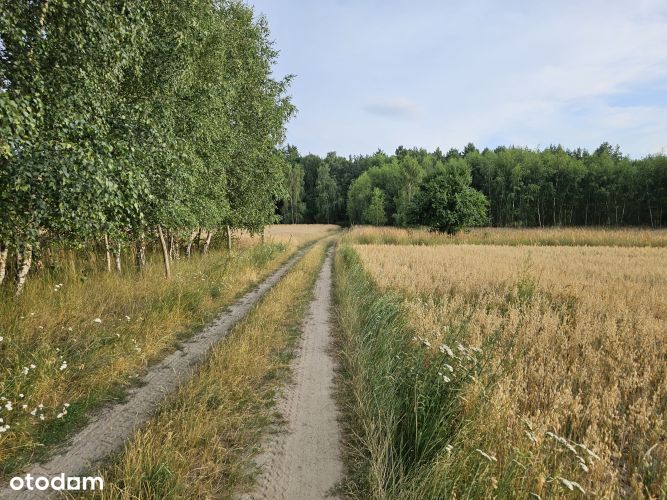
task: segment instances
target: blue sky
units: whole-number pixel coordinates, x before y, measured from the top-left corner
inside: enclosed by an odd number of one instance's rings
[[[297,145],[302,154],[335,151],[342,155],[372,153],[379,148],[391,153],[398,145],[448,149],[473,141],[479,148],[508,144],[541,148],[553,143],[593,149],[605,140],[620,145],[623,151],[635,157],[667,150],[667,0],[452,1],[416,0],[246,0],[266,17],[280,55],[275,75],[296,74],[291,93],[299,113],[288,125],[288,142]]]

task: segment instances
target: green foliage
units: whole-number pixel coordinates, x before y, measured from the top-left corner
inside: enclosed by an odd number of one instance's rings
[[[330,152],[324,159],[313,155],[293,160],[304,168],[304,198],[306,206],[304,220],[310,222],[323,220],[317,209],[316,173],[321,165],[326,165],[341,194],[341,202],[333,212],[332,219],[339,222],[346,218],[353,224],[363,223],[365,213],[370,203],[372,190],[377,187],[385,193],[385,210],[389,222],[398,226],[410,225],[413,202],[421,188],[425,177],[452,163],[463,161],[470,167],[473,188],[483,193],[489,202],[488,223],[494,226],[620,226],[624,225],[662,227],[667,216],[667,157],[663,154],[632,161],[621,154],[620,150],[605,143],[592,153],[580,149],[568,151],[557,145],[539,151],[512,147],[501,147],[481,152],[470,142],[461,152],[453,148],[445,154],[439,149],[431,153],[423,149],[407,149],[400,146],[392,156],[379,151],[372,155],[359,156],[346,159]]]
[[[371,224],[378,226],[385,224],[387,220],[385,210],[385,196],[382,190],[378,188],[374,188],[371,195],[371,199],[368,207],[365,213],[365,222]]]
[[[315,188],[316,192],[317,222],[330,223],[334,222],[337,209],[339,205],[339,190],[336,181],[332,178],[328,164],[325,163],[319,166],[317,173],[317,179]]]
[[[238,1],[180,0],[126,0],[122,2],[47,0],[22,2],[0,1],[0,197],[0,240],[16,253],[54,241],[80,247],[106,235],[116,244],[141,239],[160,225],[172,236],[203,228],[212,229],[226,225],[256,231],[275,220],[275,201],[286,196],[283,181],[285,161],[278,147],[284,139],[284,125],[295,110],[286,95],[291,77],[276,81],[271,75],[276,55],[265,19],[255,17],[252,8]]]
[[[425,179],[420,192],[415,196],[414,215],[415,222],[429,226],[432,230],[454,234],[464,227],[484,225],[487,220],[487,201],[483,194],[471,187],[471,176],[469,166],[461,159],[456,159],[451,161],[444,167],[439,168]]]
[[[302,222],[306,206],[303,198],[304,194],[304,168],[299,164],[298,157],[298,152],[295,147],[291,146],[285,150],[286,163],[284,167],[285,171],[285,182],[284,186],[286,195],[282,201],[281,213],[283,222],[295,224]]]

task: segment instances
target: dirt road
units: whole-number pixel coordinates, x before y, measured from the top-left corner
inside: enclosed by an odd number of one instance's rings
[[[268,290],[279,281],[304,253],[302,249],[256,288],[245,295],[223,313],[218,320],[183,345],[182,349],[175,352],[153,367],[143,379],[141,387],[130,390],[126,401],[111,407],[105,408],[81,431],[72,438],[71,443],[45,464],[34,466],[19,476],[25,477],[26,472],[34,476],[52,477],[61,473],[67,476],[81,476],[94,471],[94,466],[120,448],[139,426],[149,419],[167,395],[175,391],[180,384],[192,375],[194,370],[207,356],[212,346],[225,337],[237,322],[244,317]],[[0,489],[0,498],[21,499],[47,498],[56,494],[51,490],[43,492],[35,491],[14,491],[6,486]]]
[[[251,499],[294,500],[300,499],[314,500],[327,497],[342,477],[343,469],[339,447],[340,437],[333,392],[334,362],[330,354],[331,334],[330,310],[332,299],[331,294],[332,255],[330,250],[314,289],[314,297],[303,326],[302,340],[293,364],[294,382],[279,401],[279,409],[287,423],[284,431],[273,436],[265,445],[265,451],[256,461],[262,472],[257,490],[244,498]]]

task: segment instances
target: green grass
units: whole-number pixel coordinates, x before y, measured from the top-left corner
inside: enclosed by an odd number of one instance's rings
[[[127,389],[139,382],[141,376],[151,364],[161,359],[206,324],[222,309],[284,262],[295,248],[278,244],[245,246],[230,253],[218,249],[205,256],[198,255],[173,262],[173,278],[167,282],[164,278],[159,255],[152,255],[144,272],[140,273],[133,269],[130,262],[125,262],[127,270],[120,274],[100,271],[101,263],[96,255],[75,255],[68,252],[55,252],[46,260],[44,269],[31,278],[22,297],[16,301],[9,286],[0,289],[0,387],[0,397],[6,398],[0,406],[0,416],[11,428],[0,435],[0,479],[8,477],[28,464],[45,458],[54,447],[84,425],[91,411],[106,403],[121,401]],[[13,406],[11,411],[3,406],[10,400]]]
[[[430,499],[449,498],[454,490],[464,497],[484,497],[489,491],[481,478],[486,472],[485,459],[480,455],[466,457],[466,465],[459,469],[460,474],[448,478],[437,474],[438,464],[448,458],[447,446],[454,446],[466,433],[466,424],[471,414],[464,416],[459,394],[463,383],[470,377],[478,375],[485,365],[483,357],[469,363],[463,375],[446,384],[443,378],[445,356],[433,355],[431,350],[418,347],[401,308],[402,299],[398,295],[379,293],[364,271],[358,257],[352,248],[344,246],[338,252],[335,262],[336,287],[335,292],[338,310],[338,347],[340,354],[339,396],[344,412],[345,453],[348,473],[344,491],[350,498],[393,498]],[[452,338],[462,338],[464,333],[452,331]],[[494,341],[491,337],[488,341],[490,350]]]

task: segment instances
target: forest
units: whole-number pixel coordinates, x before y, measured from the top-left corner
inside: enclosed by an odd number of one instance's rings
[[[494,226],[529,227],[562,226],[643,226],[657,228],[665,225],[667,201],[667,156],[660,154],[633,160],[622,153],[619,147],[604,143],[592,153],[584,149],[567,150],[559,146],[538,150],[516,147],[501,147],[479,151],[471,142],[461,151],[451,148],[445,155],[439,148],[431,153],[424,149],[399,147],[392,156],[378,150],[375,154],[345,158],[331,152],[324,158],[313,155],[300,156],[296,147],[288,147],[284,152],[289,164],[286,179],[287,198],[278,206],[284,222],[335,222],[339,223],[407,226],[417,224],[430,225],[417,205],[428,179],[440,172],[458,172],[464,184],[483,194],[488,202],[488,211],[484,220],[477,218],[472,221]]]
[[[278,147],[284,140],[284,126],[294,110],[287,93],[291,78],[276,80],[271,75],[276,55],[265,18],[255,16],[251,6],[232,0],[127,0],[123,2],[48,0],[26,2],[0,1],[0,225],[0,284],[11,272],[19,294],[28,274],[48,248],[100,248],[106,251],[109,270],[114,259],[120,272],[120,254],[132,248],[139,267],[143,266],[146,244],[160,239],[167,277],[170,258],[180,247],[189,252],[196,238],[208,244],[214,231],[241,228],[254,233],[275,220],[275,200],[283,195],[284,157]]]

